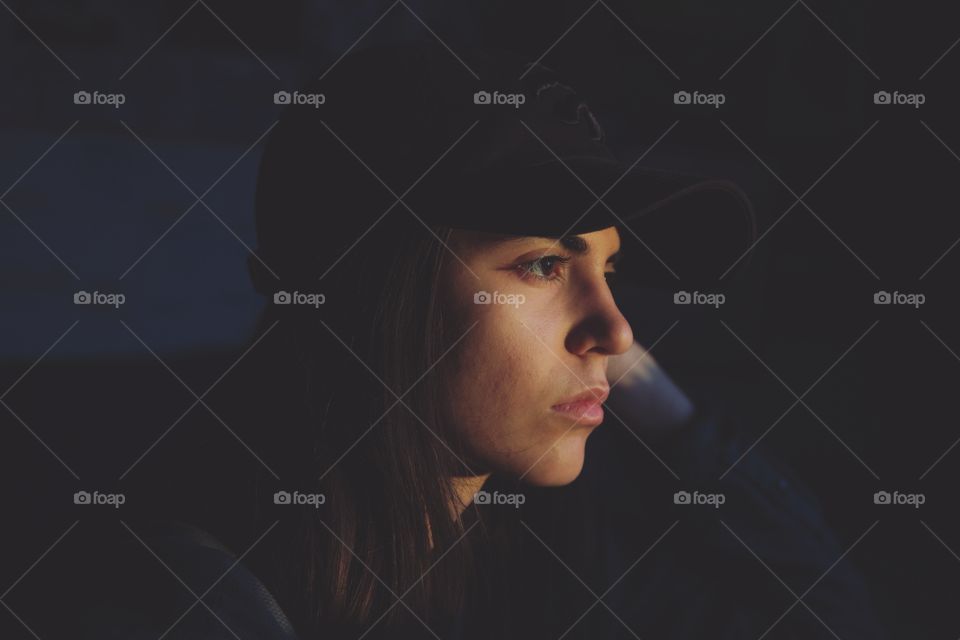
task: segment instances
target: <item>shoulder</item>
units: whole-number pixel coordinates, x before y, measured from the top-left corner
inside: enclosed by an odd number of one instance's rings
[[[113,638],[156,638],[166,633],[169,638],[201,638],[205,639],[247,637],[269,640],[297,640],[292,626],[272,595],[235,554],[207,532],[183,522],[165,521],[135,528],[129,524],[129,540],[107,551],[92,567],[101,567],[103,571],[92,592],[77,596],[89,604],[78,621],[84,637]]]

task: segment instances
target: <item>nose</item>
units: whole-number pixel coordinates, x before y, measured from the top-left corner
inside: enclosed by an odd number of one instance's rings
[[[601,281],[583,292],[583,297],[578,297],[578,308],[582,316],[567,336],[566,345],[567,350],[576,355],[584,355],[592,351],[603,355],[617,355],[625,352],[631,347],[634,341],[632,329],[617,305],[610,290],[605,281]]]

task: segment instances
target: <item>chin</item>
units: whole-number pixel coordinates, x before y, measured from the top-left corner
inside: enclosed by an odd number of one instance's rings
[[[585,455],[585,445],[587,437],[591,431],[584,433],[569,433],[545,455],[539,461],[522,480],[527,484],[540,487],[563,486],[573,482],[580,474],[583,468]],[[528,464],[533,464],[534,459]]]

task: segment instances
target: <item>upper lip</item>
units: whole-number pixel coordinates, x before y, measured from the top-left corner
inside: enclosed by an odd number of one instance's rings
[[[609,387],[605,386],[597,386],[558,402],[555,406],[580,402],[592,402],[598,404],[603,403],[607,398],[609,394]]]

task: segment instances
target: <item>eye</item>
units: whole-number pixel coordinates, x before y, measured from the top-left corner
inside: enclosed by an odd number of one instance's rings
[[[549,255],[517,265],[520,277],[524,279],[531,278],[538,280],[551,281],[560,277],[560,270],[570,259],[569,257],[556,255]]]

